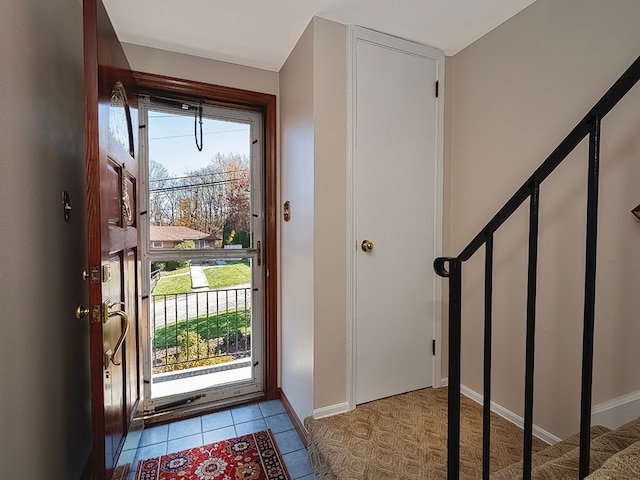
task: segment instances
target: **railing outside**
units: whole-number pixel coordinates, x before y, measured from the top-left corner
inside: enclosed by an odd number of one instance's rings
[[[448,419],[448,480],[458,480],[460,464],[460,414],[462,277],[463,263],[471,258],[481,247],[485,245],[485,289],[483,395],[483,480],[489,480],[490,437],[492,304],[493,252],[493,235],[500,227],[525,201],[529,200],[530,211],[529,222],[527,305],[526,320],[525,387],[523,466],[523,480],[530,480],[532,473],[534,366],[538,235],[540,192],[540,185],[585,137],[589,136],[589,161],[587,184],[587,212],[582,369],[579,479],[584,479],[589,473],[594,327],[598,209],[600,130],[601,121],[640,79],[640,57],[639,57],[602,98],[481,231],[457,257],[439,257],[434,262],[434,269],[441,277],[450,278],[449,291],[449,376]]]
[[[151,307],[152,357],[154,374],[227,363],[234,360],[251,356],[251,287],[225,289],[173,294],[152,295]]]

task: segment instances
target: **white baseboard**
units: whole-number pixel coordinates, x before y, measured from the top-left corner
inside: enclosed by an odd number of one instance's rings
[[[313,418],[318,419],[327,417],[347,412],[351,410],[350,406],[348,402],[343,402],[343,403],[332,405],[325,407],[318,408],[313,410]]]
[[[491,411],[502,417],[521,428],[524,428],[524,419],[520,416],[514,413],[502,406],[492,401],[491,404]],[[562,439],[545,430],[533,424],[533,435],[549,444],[553,444],[560,441]],[[483,404],[483,395],[482,395],[463,385],[461,385],[461,393],[480,404]]]
[[[640,390],[638,390],[619,397],[597,404],[592,407],[592,414],[591,419],[592,425],[602,425],[612,429],[615,429],[624,424],[639,417],[640,415]]]

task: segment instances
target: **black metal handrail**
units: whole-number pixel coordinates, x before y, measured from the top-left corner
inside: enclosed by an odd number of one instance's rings
[[[449,291],[448,460],[448,480],[458,480],[460,463],[460,422],[462,265],[484,245],[485,249],[484,367],[483,374],[483,480],[489,480],[490,464],[491,349],[492,327],[493,247],[493,235],[507,219],[528,199],[530,200],[526,329],[523,479],[530,480],[532,471],[534,367],[538,236],[540,185],[576,147],[588,134],[589,138],[589,157],[587,199],[587,214],[582,369],[579,472],[580,480],[584,479],[589,473],[595,297],[600,135],[600,122],[640,79],[640,56],[633,63],[540,166],[524,183],[457,257],[440,257],[434,260],[434,270],[439,276],[450,279]]]

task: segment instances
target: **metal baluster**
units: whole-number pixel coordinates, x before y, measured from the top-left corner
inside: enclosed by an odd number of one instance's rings
[[[490,470],[490,443],[491,421],[491,372],[492,350],[492,299],[493,277],[493,234],[488,232],[485,247],[485,289],[484,322],[484,345],[483,376],[484,380],[483,387],[483,396],[484,398],[483,411],[483,480],[489,480]]]
[[[448,397],[448,480],[458,480],[460,464],[460,395],[461,373],[461,308],[462,286],[462,262],[452,258],[449,262],[450,267],[449,306],[449,374]]]
[[[527,300],[526,339],[525,393],[524,432],[523,467],[523,480],[530,480],[532,472],[533,413],[534,373],[535,331],[536,309],[538,232],[539,214],[539,183],[534,181],[531,185],[530,204],[529,238],[528,273]]]
[[[582,370],[581,405],[580,440],[580,459],[579,476],[580,480],[584,479],[589,474],[590,440],[592,389],[592,380],[594,336],[596,278],[597,235],[598,217],[599,152],[600,146],[600,117],[596,116],[592,121],[589,139],[589,159],[587,205],[587,224],[586,247],[584,315]]]

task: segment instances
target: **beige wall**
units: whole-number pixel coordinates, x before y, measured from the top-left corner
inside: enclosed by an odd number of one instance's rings
[[[291,201],[291,221],[281,224],[281,336],[281,387],[301,420],[311,414],[313,407],[313,372],[314,338],[313,334],[314,290],[314,143],[313,78],[313,25],[309,24],[280,71],[281,141],[281,155],[280,176],[282,201]]]
[[[270,71],[254,68],[158,49],[131,44],[123,43],[124,50],[133,70],[186,79],[276,95],[278,91],[278,73]]]
[[[346,113],[347,109],[347,26],[316,17],[313,21],[314,35],[314,119],[315,133],[314,212],[315,217],[314,268],[314,409],[340,404],[346,402],[346,365],[347,353],[346,338],[347,282],[346,237],[347,233],[346,212],[347,200],[346,179],[347,137]]]
[[[346,401],[346,212],[346,53],[347,27],[324,19],[314,18],[290,55],[280,73],[281,111],[281,201],[291,201],[292,220],[282,224],[281,269],[282,287],[282,389],[294,406],[300,418],[310,416],[315,409],[342,404]]]
[[[86,285],[80,277],[86,265],[86,252],[84,222],[84,170],[83,60],[81,3],[76,0],[35,0],[28,2],[6,2],[0,17],[0,106],[0,206],[0,263],[3,273],[0,279],[0,461],[2,477],[79,479],[91,451],[88,320],[78,321],[73,313],[77,304],[87,305]],[[63,220],[62,193],[69,191],[73,209],[69,224]]]
[[[447,61],[448,82],[446,176],[449,190],[445,208],[449,254],[457,254],[544,159],[640,53],[637,21],[640,17],[640,3],[634,0],[564,0],[540,0]],[[581,328],[584,280],[586,148],[585,141],[542,187],[539,263],[535,409],[534,423],[556,435],[565,436],[578,430]],[[640,87],[636,87],[603,123],[596,333],[594,383],[594,404],[640,389],[637,367],[640,361],[638,309],[634,293],[640,281],[640,258],[635,250],[640,241],[640,225],[628,212],[640,202],[640,134]],[[521,208],[496,236],[493,400],[517,414],[522,414],[528,208]],[[464,267],[463,384],[481,393],[481,331],[483,250]]]

